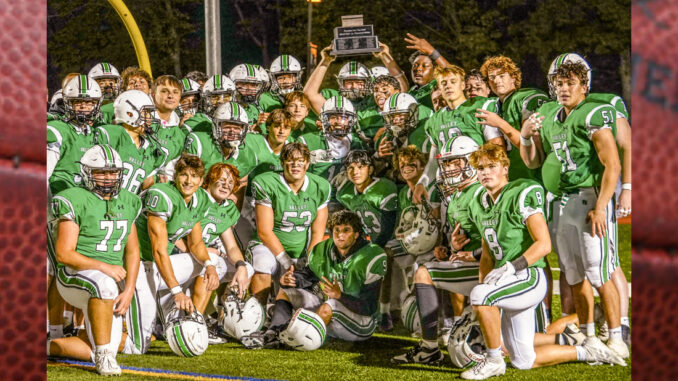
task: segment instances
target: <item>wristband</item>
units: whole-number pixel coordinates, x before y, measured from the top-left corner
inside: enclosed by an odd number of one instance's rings
[[[519,257],[511,262],[516,272],[520,271],[528,267],[528,263],[526,258],[522,255]]]
[[[429,58],[433,61],[435,61],[441,57],[441,54],[436,50],[438,49],[434,49],[434,50],[429,56]]]
[[[623,190],[627,190],[631,191],[631,183],[622,183],[621,189]]]
[[[209,259],[204,262],[204,266],[205,268],[209,266],[214,266],[215,268],[215,266],[211,260]]]
[[[474,250],[473,250],[472,254],[474,258],[479,262],[482,255],[482,248],[478,248]]]
[[[171,291],[172,295],[176,295],[182,293],[182,289],[181,286],[178,285],[172,288],[171,287]]]
[[[236,269],[239,267],[244,266],[246,267],[247,265],[245,261],[241,260],[237,261],[235,265]]]
[[[275,257],[278,262],[284,269],[288,269],[289,268],[294,264],[290,256],[284,251],[283,251],[277,255]]]
[[[533,143],[533,138],[531,137],[528,139],[524,138],[521,133],[520,138],[520,144],[523,146],[528,147],[532,145]]]

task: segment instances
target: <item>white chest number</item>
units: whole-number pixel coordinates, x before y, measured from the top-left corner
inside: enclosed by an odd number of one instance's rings
[[[137,168],[135,171],[132,165],[128,163],[123,163],[124,170],[123,177],[123,183],[122,187],[132,193],[137,194],[141,185],[145,179],[145,170],[142,168]]]
[[[216,233],[217,228],[215,224],[213,223],[207,223],[203,229],[202,235],[203,239],[203,243],[204,241],[206,245],[210,245],[214,242],[210,242],[210,236]],[[215,240],[218,238],[216,236]]]
[[[379,220],[376,215],[372,212],[367,210],[363,210],[358,212],[359,217],[361,218],[362,224],[366,229],[368,231],[376,233],[381,233],[381,226]]]
[[[439,138],[441,146],[438,148],[441,149],[445,146],[446,142],[457,136],[462,135],[461,130],[456,127],[452,127],[445,130],[442,130],[439,134]]]
[[[310,226],[312,217],[312,213],[309,211],[295,212],[297,211],[284,211],[281,223],[281,231],[286,232],[291,232],[294,230],[301,232],[305,231]],[[288,219],[292,218],[305,219],[305,221],[300,224],[296,224]]]
[[[561,163],[562,164],[561,169],[561,173],[569,171],[573,171],[577,169],[577,165],[572,160],[570,152],[567,146],[567,141],[560,142],[553,142],[553,149],[556,156]],[[560,153],[559,155],[559,151],[563,151]]]
[[[500,262],[503,257],[503,252],[502,248],[498,242],[497,233],[494,228],[486,228],[484,232],[486,242],[489,248],[492,252],[496,260]]]
[[[108,243],[113,235],[114,230],[120,230],[122,231],[119,237],[116,242],[113,246],[112,250],[115,252],[121,251],[122,247],[122,242],[127,235],[128,227],[128,220],[109,221],[111,220],[101,220],[100,223],[100,230],[104,230],[106,231],[104,239],[96,245],[96,250],[102,252],[109,252]]]

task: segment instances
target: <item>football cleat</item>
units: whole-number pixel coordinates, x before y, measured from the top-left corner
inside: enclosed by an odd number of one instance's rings
[[[580,330],[575,323],[571,323],[567,325],[562,333],[556,335],[557,339],[557,343],[561,345],[573,345],[571,346],[581,345],[587,337]]]
[[[460,374],[462,379],[479,380],[485,379],[490,377],[503,375],[506,370],[506,364],[503,357],[491,357],[483,356],[485,357],[472,368],[465,371]]]
[[[594,336],[595,337],[588,337],[582,345],[586,352],[586,361],[590,363],[588,364],[595,365],[602,363],[608,363],[622,366],[626,366],[626,362],[616,353]]]
[[[278,348],[281,346],[281,342],[278,336],[278,333],[272,330],[269,330],[265,332],[261,331],[255,332],[249,335],[241,337],[242,344],[248,349],[263,349],[261,348],[269,349]]]
[[[404,354],[392,357],[390,362],[394,364],[413,363],[432,365],[440,365],[444,358],[443,354],[438,347],[432,348],[426,348],[421,342]]]
[[[392,317],[390,313],[382,313],[380,318],[380,322],[379,327],[381,332],[389,332],[393,330],[393,321]]]
[[[215,345],[227,343],[227,333],[219,326],[217,325],[208,329],[208,345]]]
[[[628,348],[626,344],[622,339],[616,338],[612,338],[607,341],[607,346],[620,357],[623,359],[628,358],[630,355]]]
[[[122,372],[120,367],[117,363],[115,357],[115,353],[107,349],[101,349],[95,351],[95,363],[97,372],[101,375],[108,376],[116,376],[121,374]]]

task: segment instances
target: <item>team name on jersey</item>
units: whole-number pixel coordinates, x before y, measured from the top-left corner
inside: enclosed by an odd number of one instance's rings
[[[482,221],[482,225],[485,226],[494,226],[498,224],[498,220],[494,219],[489,219],[491,220],[486,220]]]
[[[555,135],[551,138],[556,141],[565,140],[567,139],[567,134],[565,133],[561,134]]]
[[[289,204],[288,209],[293,210],[306,210],[311,209],[306,205],[308,204],[304,204],[302,205],[290,205]],[[302,200],[305,202],[307,202],[311,200],[309,199],[311,198],[307,197]]]
[[[218,223],[217,224],[221,222],[223,220],[220,218],[218,218],[214,216],[211,215],[207,216],[207,218],[210,222]]]
[[[144,163],[144,161],[139,160],[133,157],[134,156],[129,156],[127,160],[128,163],[133,164],[138,166],[143,167]]]

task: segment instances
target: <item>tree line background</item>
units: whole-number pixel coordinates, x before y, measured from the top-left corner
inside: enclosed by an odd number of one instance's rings
[[[502,54],[511,57],[523,70],[523,87],[532,86],[547,89],[546,73],[552,60],[562,52],[576,52],[584,56],[593,67],[593,91],[620,93],[630,106],[631,66],[631,45],[630,0],[443,0],[415,1],[393,0],[325,0],[313,6],[312,42],[318,45],[318,52],[332,41],[334,27],[340,26],[342,14],[363,14],[365,24],[372,24],[380,41],[388,44],[394,57],[403,70],[409,73],[410,65],[407,59],[412,52],[403,40],[407,32],[425,38],[451,62],[467,69],[478,68],[487,56]],[[104,0],[94,0],[81,3],[64,0],[48,0],[47,40],[48,84],[50,95],[59,88],[61,79],[69,72],[87,72],[96,62],[109,61],[120,70],[137,63],[135,51],[123,23],[113,8]],[[267,68],[278,54],[293,54],[306,66],[307,58],[307,2],[303,0],[221,0],[222,74],[242,62],[260,64]],[[182,77],[191,70],[205,70],[204,0],[135,0],[126,2],[142,33],[150,58],[153,75],[170,74]],[[336,88],[334,78],[345,58],[332,65],[323,85]],[[371,56],[353,57],[370,67],[381,63]]]

